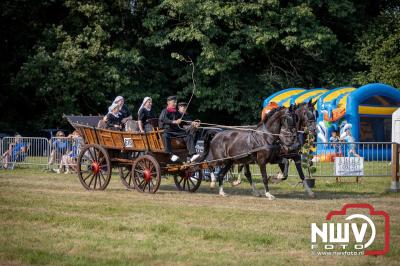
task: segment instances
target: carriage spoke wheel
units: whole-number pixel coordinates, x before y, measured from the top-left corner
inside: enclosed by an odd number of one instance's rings
[[[202,170],[194,171],[187,170],[183,170],[176,175],[174,175],[174,180],[175,184],[179,191],[183,191],[194,192],[199,188],[204,175],[203,171]]]
[[[134,186],[137,191],[142,192],[154,193],[158,190],[161,180],[161,174],[160,167],[158,163],[155,158],[149,155],[142,155],[137,158],[133,163],[132,168],[132,173],[131,173]]]
[[[78,157],[78,176],[80,181],[84,188],[88,190],[104,190],[108,185],[110,181],[111,177],[111,166],[110,159],[108,153],[104,148],[99,145],[95,144],[91,144],[83,147]]]
[[[131,166],[120,166],[119,169],[119,173],[121,180],[121,181],[126,188],[129,189],[135,189],[134,182],[133,184],[133,179],[131,174],[132,168]]]

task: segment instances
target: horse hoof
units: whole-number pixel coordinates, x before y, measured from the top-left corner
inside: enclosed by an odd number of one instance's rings
[[[315,193],[310,193],[308,194],[309,198],[316,198]]]
[[[282,173],[278,173],[276,177],[276,179],[281,180],[285,177],[284,176]]]
[[[216,182],[212,181],[211,180],[210,187],[212,189],[214,189],[216,186]]]
[[[229,195],[224,192],[220,193],[219,192],[219,196],[224,197],[228,197]]]
[[[266,193],[265,194],[266,198],[269,200],[274,200],[275,198],[275,196],[274,196],[268,192]]]
[[[233,182],[232,181],[232,186],[237,186],[241,184],[241,180],[237,180]]]

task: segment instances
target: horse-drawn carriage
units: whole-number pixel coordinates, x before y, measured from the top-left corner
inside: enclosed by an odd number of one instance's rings
[[[259,195],[251,176],[249,168],[249,163],[257,163],[260,168],[266,197],[270,199],[275,198],[269,193],[266,163],[279,164],[285,178],[287,177],[288,158],[295,162],[296,169],[307,193],[312,196],[312,192],[305,181],[305,176],[302,169],[300,148],[302,143],[297,135],[306,136],[312,142],[315,129],[316,114],[313,104],[309,102],[288,108],[279,107],[269,112],[267,116],[257,126],[244,128],[234,127],[229,130],[209,135],[204,153],[199,162],[189,163],[185,162],[175,163],[170,163],[169,154],[165,152],[165,145],[162,130],[157,129],[147,132],[114,131],[96,127],[98,120],[94,123],[83,124],[80,117],[66,117],[74,128],[79,131],[85,141],[85,145],[78,156],[77,168],[80,181],[86,189],[105,190],[111,178],[111,171],[113,167],[118,167],[120,176],[123,183],[127,188],[145,192],[155,193],[159,187],[162,175],[173,175],[178,190],[194,192],[198,189],[203,178],[203,170],[215,168],[221,166],[221,170],[218,172],[219,194],[225,196],[223,189],[224,177],[234,164],[244,164],[244,173],[250,184],[255,195]],[[185,144],[179,142],[175,139],[171,144],[175,154],[182,158],[187,158],[187,150]],[[307,150],[305,155],[306,159],[312,157],[312,150]],[[309,168],[313,163],[307,162]],[[310,147],[310,142],[305,146]]]
[[[208,166],[200,163],[194,164],[189,164],[185,162],[177,163],[170,163],[169,155],[164,151],[165,144],[163,140],[163,130],[156,129],[152,131],[143,133],[137,132],[119,131],[97,128],[98,117],[65,116],[73,127],[78,131],[84,140],[85,144],[81,149],[77,162],[78,175],[83,187],[89,190],[102,190],[106,189],[110,181],[113,168],[118,168],[120,177],[124,186],[129,189],[136,189],[137,191],[155,193],[158,189],[163,175],[173,175],[177,189],[183,191],[195,192],[199,187],[203,178],[203,173],[202,169]],[[185,145],[174,138],[171,143],[175,154],[182,158],[187,158],[187,153]]]

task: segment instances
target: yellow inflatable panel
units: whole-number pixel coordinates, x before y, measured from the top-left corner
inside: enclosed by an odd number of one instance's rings
[[[346,95],[340,99],[340,100],[337,106],[341,107],[342,108],[346,108],[347,100],[349,94]]]
[[[284,93],[278,95],[271,99],[270,102],[276,102],[278,103],[284,100],[289,97],[291,97],[297,94],[301,93],[305,91],[305,89],[299,89],[297,90],[291,90]]]
[[[313,102],[317,100],[321,97],[323,93],[327,92],[327,90],[323,89],[319,90],[312,90],[306,93],[305,93],[297,98],[296,98],[295,102],[296,104],[300,104],[301,103],[305,101],[303,100],[310,98],[308,97],[316,96],[312,98],[312,100]]]
[[[367,115],[393,115],[391,114],[399,108],[397,107],[385,107],[367,106],[359,106],[359,114],[362,115],[362,114]]]
[[[290,101],[292,100],[289,99],[283,103],[282,106],[286,107],[290,107]]]
[[[346,93],[351,92],[355,90],[355,88],[349,87],[345,87],[347,88],[343,88],[336,91],[331,91],[333,92],[324,97],[323,102],[330,102],[336,98],[337,98],[341,95]]]

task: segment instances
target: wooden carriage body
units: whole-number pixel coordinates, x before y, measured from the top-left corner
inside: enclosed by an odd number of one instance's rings
[[[115,131],[107,129],[99,128],[94,125],[102,118],[96,117],[91,121],[88,117],[64,116],[83,138],[85,144],[82,148],[78,157],[78,176],[82,184],[86,189],[102,190],[106,188],[111,178],[112,168],[118,168],[120,177],[123,184],[129,189],[135,189],[142,192],[148,192],[155,193],[160,185],[162,175],[172,174],[176,185],[179,190],[194,192],[200,185],[202,177],[202,171],[181,166],[185,163],[175,163],[170,162],[169,155],[165,151],[165,145],[163,137],[164,131],[157,129],[146,133],[136,132]],[[173,140],[171,144],[175,153],[180,157],[186,159],[187,153],[186,148],[183,142],[178,140]],[[85,119],[90,122],[83,124],[81,119]]]

